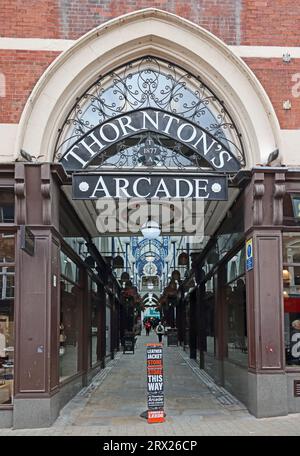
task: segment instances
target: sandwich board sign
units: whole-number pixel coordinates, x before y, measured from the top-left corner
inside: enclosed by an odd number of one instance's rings
[[[148,408],[147,417],[148,423],[156,423],[165,421],[164,416],[164,393],[163,370],[163,351],[162,344],[147,344],[147,382],[148,404]]]

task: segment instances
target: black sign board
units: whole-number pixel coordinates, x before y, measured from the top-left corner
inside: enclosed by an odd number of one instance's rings
[[[73,187],[72,199],[81,199],[118,198],[174,199],[175,198],[181,199],[226,200],[228,199],[227,177],[223,175],[209,174],[191,174],[185,173],[181,175],[168,173],[167,174],[155,173],[149,175],[134,173],[121,173],[117,174],[103,173],[94,173],[74,173],[72,177]]]
[[[89,165],[96,157],[102,154],[113,145],[125,140],[125,139],[142,133],[147,131],[162,135],[173,139],[178,142],[187,146],[211,165],[213,169],[224,172],[237,172],[241,166],[238,160],[230,150],[228,145],[221,141],[217,136],[213,136],[210,132],[188,119],[180,117],[175,114],[152,108],[147,108],[126,113],[126,115],[121,114],[98,125],[78,139],[64,154],[60,161],[66,170],[76,170],[83,169]]]
[[[123,353],[128,352],[132,352],[134,353],[135,340],[135,336],[133,335],[131,336],[124,336],[123,345]]]
[[[21,225],[20,229],[21,239],[21,250],[23,250],[27,253],[32,256],[34,255],[35,247],[35,239],[34,235],[30,229],[25,225]]]
[[[178,336],[177,329],[169,329],[167,332],[167,345],[170,346],[177,346],[178,344]]]

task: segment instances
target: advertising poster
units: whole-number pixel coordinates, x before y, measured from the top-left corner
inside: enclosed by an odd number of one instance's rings
[[[164,422],[164,393],[163,370],[163,349],[161,344],[147,344],[147,381],[148,403],[148,423]]]

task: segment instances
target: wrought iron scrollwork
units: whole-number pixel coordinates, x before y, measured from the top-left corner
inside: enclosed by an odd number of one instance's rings
[[[55,151],[57,159],[61,158],[65,151],[70,147],[87,132],[103,122],[120,114],[143,108],[152,107],[176,114],[197,123],[204,129],[209,132],[228,148],[232,151],[243,166],[245,161],[241,136],[231,116],[222,101],[201,81],[200,77],[196,77],[174,64],[151,56],[147,56],[123,66],[104,76],[99,77],[74,104],[59,132]]]
[[[201,168],[201,161],[199,156],[195,153],[188,156],[182,151],[183,145],[175,141],[172,145],[164,145],[161,138],[157,135],[152,134],[149,132],[139,136],[136,145],[129,147],[125,140],[117,145],[117,152],[113,155],[108,151],[101,154],[101,164],[93,169],[95,170],[105,168],[113,168],[117,169],[124,168],[131,170],[141,167],[150,169],[159,167],[161,169],[184,169],[188,167]]]

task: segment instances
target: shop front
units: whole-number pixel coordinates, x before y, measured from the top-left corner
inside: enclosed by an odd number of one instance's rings
[[[0,250],[1,274],[0,329],[0,426],[39,427],[51,425],[64,405],[113,357],[128,326],[123,323],[129,316],[129,306],[122,301],[121,288],[101,247],[96,200],[134,197],[140,199],[154,198],[202,200],[204,209],[204,234],[209,240],[193,257],[190,274],[172,299],[177,304],[171,318],[176,320],[179,342],[209,375],[239,398],[256,417],[281,415],[300,411],[299,384],[300,311],[298,304],[298,285],[300,273],[300,233],[298,225],[300,193],[299,172],[286,168],[269,166],[268,158],[277,146],[278,125],[274,111],[261,86],[242,61],[229,53],[229,48],[207,32],[175,16],[151,10],[112,21],[103,31],[93,30],[57,59],[37,85],[24,111],[17,138],[18,150],[15,162],[0,166]],[[120,225],[111,225],[105,236],[119,236]]]

